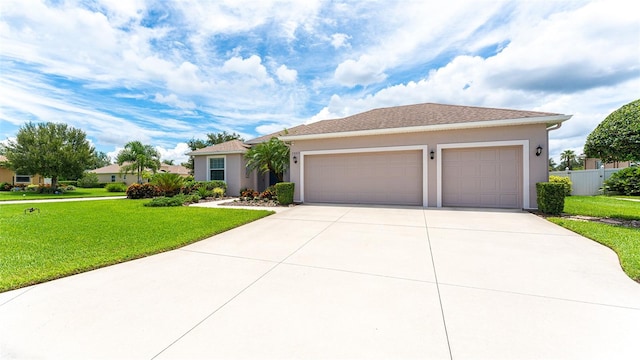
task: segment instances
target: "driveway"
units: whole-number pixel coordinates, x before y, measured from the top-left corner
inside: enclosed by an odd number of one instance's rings
[[[290,208],[269,217],[185,247],[181,249],[10,292],[0,293],[0,359],[24,358],[81,359],[196,359],[201,358],[348,359],[637,359],[640,328],[640,286],[625,276],[613,251],[526,212],[426,209],[412,208],[304,205]]]

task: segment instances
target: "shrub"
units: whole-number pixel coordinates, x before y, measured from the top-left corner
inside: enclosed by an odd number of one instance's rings
[[[275,186],[269,186],[266,190],[259,194],[259,198],[264,199],[268,199],[270,200],[276,197],[276,193]]]
[[[213,191],[214,190],[209,190],[204,186],[202,187],[200,187],[196,188],[196,194],[202,198],[205,198],[214,196]]]
[[[110,183],[105,186],[106,191],[109,192],[126,192],[127,188],[126,184],[122,183]]]
[[[211,189],[212,195],[216,198],[220,198],[224,196],[225,192],[225,190],[219,187],[217,187],[212,190]]]
[[[622,169],[611,175],[611,177],[604,182],[604,190],[617,192],[626,195],[640,195],[640,167],[635,166]]]
[[[6,182],[1,182],[0,185],[0,191],[9,191],[11,190],[13,186],[10,183]]]
[[[178,174],[172,173],[158,173],[153,176],[151,183],[155,185],[163,195],[169,197],[174,196],[180,193],[182,189],[184,182],[184,178]]]
[[[92,172],[85,172],[81,178],[77,180],[77,185],[78,187],[87,188],[93,188],[98,186],[99,180],[97,174]]]
[[[152,198],[160,195],[160,192],[155,185],[148,183],[143,184],[133,184],[128,187],[126,191],[127,198],[132,199]]]
[[[249,188],[245,188],[240,191],[240,197],[247,198],[251,198],[251,199],[255,198],[259,196],[259,192]]]
[[[172,197],[163,197],[165,196],[155,198],[149,202],[144,204],[144,206],[149,207],[169,207],[182,206],[186,204],[193,203],[197,203],[200,199],[198,195],[189,195],[179,194]]]
[[[536,184],[538,208],[542,213],[547,214],[557,215],[561,214],[564,208],[564,203],[565,185],[561,183],[540,182]]]
[[[58,185],[60,186],[64,185],[68,187],[69,186],[77,187],[78,185],[76,180],[61,180],[63,181],[58,181]]]
[[[549,175],[549,182],[552,183],[560,183],[564,185],[565,191],[565,196],[571,196],[572,188],[572,183],[569,177],[564,177],[551,175],[550,177]]]
[[[276,193],[278,200],[281,205],[288,205],[293,203],[294,192],[294,188],[295,184],[291,182],[283,182],[275,184]]]

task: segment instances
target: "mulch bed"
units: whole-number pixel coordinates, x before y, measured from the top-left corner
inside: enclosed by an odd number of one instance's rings
[[[278,201],[274,200],[267,200],[263,199],[259,200],[245,200],[237,199],[232,201],[219,204],[226,206],[242,206],[265,207],[292,207],[296,205],[296,204],[285,205],[281,205]]]

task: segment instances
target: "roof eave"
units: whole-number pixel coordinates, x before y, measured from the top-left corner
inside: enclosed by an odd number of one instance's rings
[[[195,152],[191,152],[185,154],[191,156],[208,155],[218,155],[237,154],[243,154],[247,152],[248,151],[241,151],[237,150],[235,151],[228,151],[208,152],[201,152],[199,153]]]
[[[284,141],[305,140],[362,136],[383,135],[422,132],[452,130],[491,127],[509,126],[516,125],[545,124],[548,126],[561,123],[571,118],[571,115],[554,115],[551,116],[496,120],[468,122],[464,123],[456,123],[406,127],[352,131],[339,132],[315,134],[291,135],[280,136],[279,139]]]

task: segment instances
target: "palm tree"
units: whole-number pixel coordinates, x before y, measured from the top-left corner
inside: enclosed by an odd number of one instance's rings
[[[246,165],[249,170],[253,170],[257,169],[261,173],[273,172],[276,176],[279,182],[283,182],[283,175],[289,164],[289,147],[282,141],[274,137],[267,142],[261,143],[253,147],[246,152],[245,157],[247,161]]]
[[[576,159],[576,155],[574,151],[572,150],[565,150],[565,151],[561,153],[560,157],[561,161],[561,163],[564,163],[565,167],[571,170],[572,168],[573,163],[575,163]]]
[[[160,155],[151,145],[144,145],[139,141],[133,141],[126,144],[123,150],[120,151],[117,156],[117,162],[121,167],[121,171],[126,174],[126,173],[137,174],[138,183],[141,183],[141,175],[145,169],[150,169],[154,174],[160,167]]]

